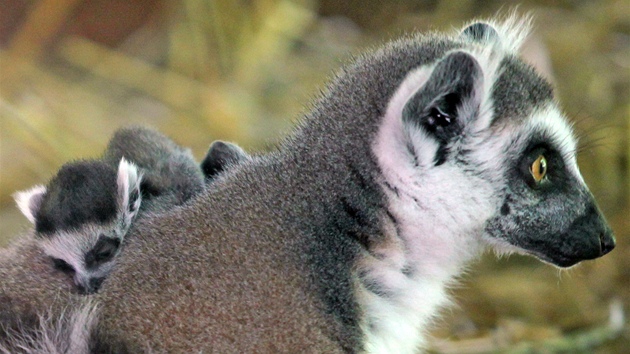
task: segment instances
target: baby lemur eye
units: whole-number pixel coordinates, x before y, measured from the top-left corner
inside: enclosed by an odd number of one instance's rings
[[[114,255],[116,248],[111,244],[106,244],[99,248],[94,250],[94,257],[96,262],[101,262],[109,260]]]
[[[87,268],[97,267],[102,263],[109,261],[115,256],[118,249],[120,245],[120,240],[101,235],[99,239],[92,249],[85,254],[85,264]]]
[[[534,161],[530,167],[530,172],[532,176],[537,183],[542,181],[545,177],[547,172],[547,161],[544,155],[539,155],[537,159]]]
[[[65,273],[67,273],[71,274],[75,272],[75,269],[69,264],[65,261],[61,259],[56,258],[52,258],[53,263],[55,268]]]
[[[115,254],[120,244],[119,240],[110,238],[105,236],[101,236],[99,240],[92,250],[93,261],[98,263],[110,260]]]

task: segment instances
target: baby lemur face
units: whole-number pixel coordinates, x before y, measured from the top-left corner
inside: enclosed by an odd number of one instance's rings
[[[50,257],[54,267],[72,277],[80,293],[89,294],[96,292],[102,282],[110,271],[126,234],[139,210],[142,198],[140,191],[141,174],[134,165],[122,158],[117,171],[99,161],[82,161],[69,163],[63,166],[46,187],[40,186],[16,194],[16,200],[21,210],[35,226],[36,236],[45,254]]]
[[[124,237],[124,228],[114,225],[97,225],[84,225],[77,229],[69,231],[61,231],[48,238],[41,241],[41,246],[43,250],[51,259],[53,266],[73,279],[79,293],[84,294],[91,294],[97,292],[104,279],[108,276],[115,264],[115,259],[121,248]]]

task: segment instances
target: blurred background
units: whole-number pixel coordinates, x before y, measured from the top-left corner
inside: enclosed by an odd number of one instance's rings
[[[98,157],[114,129],[129,123],[147,124],[161,130],[202,158],[214,139],[233,140],[250,151],[263,151],[284,135],[335,71],[353,55],[410,31],[443,30],[452,31],[473,18],[487,17],[516,8],[519,13],[531,12],[535,17],[533,34],[523,48],[524,56],[555,84],[558,97],[581,140],[579,162],[585,178],[617,235],[618,248],[606,257],[562,272],[531,258],[518,256],[498,260],[490,254],[474,267],[453,292],[457,303],[435,324],[433,351],[439,353],[475,353],[498,352],[523,353],[630,353],[630,331],[624,316],[630,309],[630,1],[544,0],[521,1],[359,0],[347,1],[323,0],[0,0],[0,246],[28,228],[28,222],[17,210],[10,194],[47,181],[63,163],[73,159]]]

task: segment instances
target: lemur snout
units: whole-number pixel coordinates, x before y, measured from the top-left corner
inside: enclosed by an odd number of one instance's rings
[[[616,243],[613,232],[606,222],[603,216],[594,203],[582,217],[578,218],[576,221],[565,235],[566,239],[564,250],[565,250],[564,256],[572,260],[568,263],[576,263],[584,260],[595,259],[605,255],[614,249]],[[568,266],[565,264],[557,264],[561,266]]]
[[[88,295],[96,293],[99,289],[103,282],[105,278],[106,277],[102,277],[98,278],[90,278],[88,282],[87,286],[81,285],[78,286],[78,290],[81,295]]]
[[[607,231],[602,232],[599,234],[600,246],[600,257],[605,255],[614,249],[616,244],[615,238],[610,230],[605,230]]]
[[[592,259],[602,257],[614,249],[616,243],[613,232],[606,222],[603,216],[595,204],[588,208],[586,215],[578,220],[574,225],[574,229],[582,230],[587,236],[590,232],[591,241],[587,243],[592,245],[590,250],[584,250],[582,256],[586,259]],[[596,234],[598,238],[597,241],[593,239]]]

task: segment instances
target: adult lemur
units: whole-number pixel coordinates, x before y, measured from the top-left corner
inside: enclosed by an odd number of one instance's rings
[[[117,130],[111,139],[102,159],[77,161],[65,164],[46,186],[37,186],[27,191],[16,193],[16,200],[20,209],[35,226],[34,238],[49,257],[57,269],[70,275],[81,293],[88,294],[95,293],[112,268],[128,229],[138,213],[166,211],[184,203],[203,189],[203,177],[200,169],[189,150],[181,148],[164,135],[146,128],[134,127]],[[211,180],[228,164],[246,158],[244,151],[235,145],[216,141],[210,148],[202,165],[206,179]]]
[[[203,195],[184,207],[158,217],[139,220],[116,268],[95,296],[100,308],[98,332],[135,351],[231,353],[413,353],[423,346],[423,333],[440,308],[448,303],[446,289],[463,267],[488,245],[500,252],[525,252],[562,268],[604,255],[614,248],[614,239],[577,169],[575,157],[575,140],[552,95],[551,86],[515,54],[526,31],[520,21],[491,24],[474,23],[455,36],[419,35],[397,40],[347,66],[328,87],[291,137],[269,155],[255,157],[226,171]],[[50,295],[31,277],[32,293],[14,290],[1,279],[0,294],[23,307]],[[12,270],[23,265],[11,263],[0,267]],[[32,306],[38,314],[47,308]],[[22,313],[12,309],[11,319]]]

